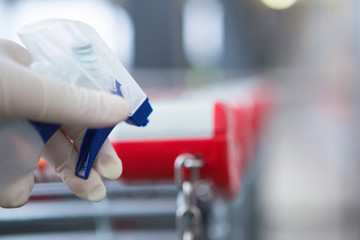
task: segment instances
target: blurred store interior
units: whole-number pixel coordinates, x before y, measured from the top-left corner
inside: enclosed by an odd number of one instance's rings
[[[254,150],[254,159],[243,172],[242,185],[237,197],[228,201],[213,199],[211,204],[203,204],[211,213],[202,239],[327,240],[360,238],[360,172],[359,121],[360,84],[359,80],[360,2],[354,0],[124,0],[0,0],[0,36],[21,43],[15,31],[26,23],[47,18],[66,18],[83,21],[94,27],[149,96],[150,101],[180,95],[188,91],[195,92],[205,87],[220,84],[258,81],[266,85],[272,97],[272,106]],[[58,239],[82,237],[86,239],[177,239],[173,211],[176,207],[176,192],[172,184],[145,183],[135,184],[108,182],[109,198],[98,205],[79,200],[61,185],[39,184],[35,186],[33,199],[22,208],[10,210],[0,209],[0,239]],[[70,216],[84,211],[92,212],[78,218]]]

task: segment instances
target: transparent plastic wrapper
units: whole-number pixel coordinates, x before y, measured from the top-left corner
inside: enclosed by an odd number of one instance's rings
[[[128,122],[137,126],[145,126],[148,122],[147,118],[152,110],[146,95],[127,71],[114,54],[93,28],[84,23],[76,21],[60,19],[50,19],[23,26],[17,33],[34,59],[32,68],[41,74],[73,84],[93,89],[104,91],[124,97],[130,103],[130,113]]]

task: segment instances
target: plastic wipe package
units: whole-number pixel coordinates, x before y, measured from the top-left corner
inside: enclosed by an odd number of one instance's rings
[[[33,58],[32,69],[41,74],[48,77],[92,89],[103,91],[123,97],[130,105],[130,113],[126,123],[137,126],[145,126],[148,122],[148,117],[152,111],[152,109],[147,96],[127,71],[110,49],[93,28],[86,24],[78,21],[59,19],[50,19],[26,25],[19,29],[18,35]],[[82,178],[87,179],[89,175],[91,168],[100,149],[107,137],[115,126],[111,127],[99,129],[87,129],[80,150],[76,170],[76,175]],[[54,124],[41,123],[32,121],[23,121],[27,128],[31,126],[36,129],[44,144],[51,138],[51,136],[62,126]],[[43,144],[41,148],[33,151],[40,155],[43,149]],[[6,129],[3,125],[1,129]]]

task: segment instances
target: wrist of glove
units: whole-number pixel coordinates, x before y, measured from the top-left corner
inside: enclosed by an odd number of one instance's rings
[[[75,168],[80,147],[87,127],[98,128],[112,126],[127,119],[129,111],[129,104],[121,97],[68,84],[41,76],[27,67],[32,61],[30,54],[22,47],[8,40],[0,39],[0,121],[6,119],[28,119],[36,121],[52,123],[60,123],[62,126],[46,144],[42,156],[61,178],[68,188],[81,198],[93,201],[100,201],[106,196],[106,190],[101,177],[113,179],[118,178],[122,171],[121,162],[108,140],[104,144],[98,155],[88,180],[81,179],[75,175]],[[24,173],[19,171],[15,168],[2,172],[1,164],[5,162],[0,154],[0,174],[4,176],[17,176],[17,180],[7,183],[5,188],[0,189],[0,207],[17,207],[26,203],[34,183],[34,177],[31,171]],[[33,167],[39,159],[28,159],[25,161],[33,161]]]

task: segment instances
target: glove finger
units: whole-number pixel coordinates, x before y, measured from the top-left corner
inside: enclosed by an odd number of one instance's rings
[[[34,185],[34,177],[33,173],[30,173],[15,182],[7,186],[0,194],[0,206],[4,208],[14,208],[19,207],[23,205],[27,202],[31,192]]]
[[[76,163],[78,155],[78,151],[73,144],[61,131],[57,131],[57,133],[50,139],[46,145],[43,153],[43,157],[61,178],[68,188],[80,198],[92,201],[101,201],[106,195],[106,189],[99,174],[96,170],[92,170],[87,180],[77,177],[75,174]]]
[[[121,161],[108,139],[106,139],[97,156],[93,166],[97,171],[99,173],[106,178],[111,179],[115,179],[119,178],[122,172],[122,166]],[[62,129],[67,136],[72,139],[76,149],[80,150],[86,130],[87,129],[82,129],[77,127],[69,126],[63,126]]]
[[[32,62],[32,58],[29,52],[24,48],[16,43],[6,39],[0,39],[0,52],[1,54],[9,57],[13,60],[23,65],[28,65]]]
[[[31,70],[20,65],[14,62],[10,62],[0,58],[0,118],[26,118],[42,122],[69,124],[80,126],[93,127],[104,127],[114,125],[128,118],[129,111],[129,104],[121,97],[103,92],[87,89],[59,81],[44,77]]]
[[[101,149],[98,154],[98,155],[94,164],[94,169],[95,167],[96,171],[106,178],[111,179],[118,179],[121,175],[123,170],[122,163],[110,142],[108,138],[104,143]]]

